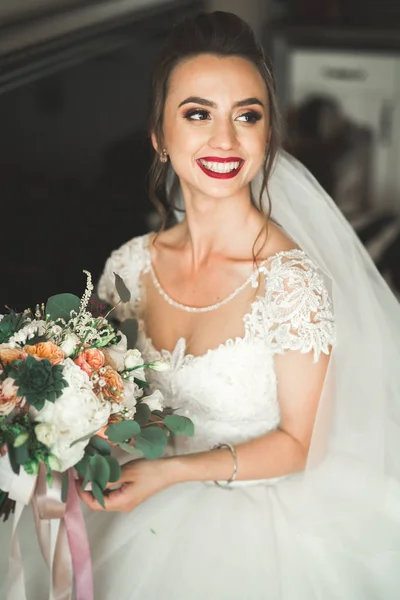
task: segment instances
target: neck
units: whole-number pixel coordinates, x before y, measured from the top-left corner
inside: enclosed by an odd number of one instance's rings
[[[186,218],[182,225],[184,243],[190,248],[191,258],[194,267],[205,263],[214,256],[236,258],[251,257],[254,242],[265,223],[265,219],[252,204],[250,194],[250,188],[248,187],[235,196],[224,198],[211,198],[203,196],[194,195],[184,189],[182,189],[185,201]]]

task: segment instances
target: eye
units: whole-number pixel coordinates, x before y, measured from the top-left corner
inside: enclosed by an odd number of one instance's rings
[[[194,120],[198,121],[207,120],[210,116],[209,112],[203,109],[190,109],[184,114],[184,118],[188,120]]]
[[[262,115],[259,112],[255,111],[247,111],[247,112],[240,115],[239,116],[236,120],[237,120],[248,123],[255,123],[262,119]]]

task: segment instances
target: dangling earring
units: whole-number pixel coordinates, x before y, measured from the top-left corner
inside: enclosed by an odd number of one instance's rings
[[[166,149],[163,149],[160,155],[160,160],[162,163],[166,163],[168,160],[168,155]]]

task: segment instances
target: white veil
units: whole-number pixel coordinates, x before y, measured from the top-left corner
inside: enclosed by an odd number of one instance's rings
[[[332,527],[332,520],[344,519],[361,535],[358,527],[366,520],[370,531],[372,521],[379,527],[376,515],[391,512],[391,517],[400,522],[400,496],[398,492],[400,473],[400,306],[352,228],[334,202],[302,164],[284,151],[279,151],[269,183],[269,191],[272,203],[272,217],[321,269],[332,296],[337,330],[337,342],[333,351],[316,419],[306,471],[296,479],[299,514],[307,529],[323,535]],[[258,197],[262,178],[260,173],[252,183],[253,197]],[[375,550],[376,538],[374,534],[371,539]],[[389,500],[397,498],[397,508]],[[397,550],[400,550],[400,540],[397,536]],[[267,205],[266,192],[262,201]],[[170,172],[169,184],[174,178]],[[180,219],[182,212],[175,215]]]

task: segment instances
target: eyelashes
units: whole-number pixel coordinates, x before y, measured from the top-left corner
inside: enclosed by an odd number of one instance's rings
[[[210,120],[211,118],[210,112],[204,109],[200,109],[194,108],[195,109],[190,109],[184,113],[184,119],[191,121],[201,121]],[[238,116],[235,120],[246,123],[253,124],[259,121],[263,118],[262,114],[259,112],[254,110],[250,110],[243,113]]]
[[[209,111],[201,109],[190,109],[184,113],[184,118],[188,120],[194,120],[198,121],[207,120],[210,116],[210,115]]]

